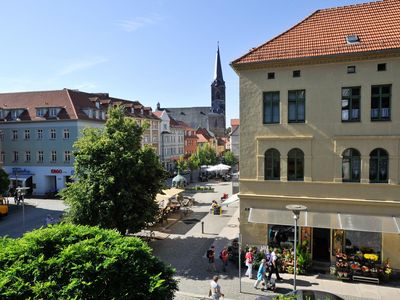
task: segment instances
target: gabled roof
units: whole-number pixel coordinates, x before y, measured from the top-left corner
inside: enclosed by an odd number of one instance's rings
[[[60,110],[57,116],[57,120],[88,120],[105,122],[101,119],[91,118],[84,111],[88,109],[101,110],[106,111],[109,105],[123,105],[129,107],[140,105],[147,112],[144,114],[127,112],[126,114],[130,116],[151,119],[159,119],[151,111],[151,109],[143,107],[138,101],[132,101],[109,97],[108,93],[87,93],[82,91],[67,89],[65,88],[61,90],[43,91],[17,92],[9,93],[0,93],[0,109],[8,110],[19,109],[24,110],[18,119],[22,121],[43,121],[49,118],[44,117],[38,117],[36,113],[36,108],[59,108]],[[96,102],[100,103],[99,109],[96,106]]]
[[[207,143],[208,141],[204,136],[203,134],[199,134],[198,132],[197,136],[198,140],[197,139],[197,143]]]
[[[288,30],[262,45],[251,50],[246,54],[232,62],[233,67],[243,64],[301,58],[375,51],[379,50],[400,49],[400,0],[384,0],[380,1],[318,10],[305,19]],[[345,38],[350,35],[356,35],[360,39],[359,43],[348,43]]]

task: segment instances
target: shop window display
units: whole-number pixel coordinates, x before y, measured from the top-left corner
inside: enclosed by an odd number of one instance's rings
[[[336,254],[336,274],[339,279],[350,279],[378,283],[380,280],[385,281],[389,280],[392,273],[388,259],[384,262],[381,261],[381,242],[382,240],[381,233],[350,231],[334,230],[334,247]],[[340,243],[342,246],[340,249]]]

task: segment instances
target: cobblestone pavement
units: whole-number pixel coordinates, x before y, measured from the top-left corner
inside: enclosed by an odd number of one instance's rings
[[[154,254],[173,266],[176,270],[176,277],[179,281],[179,290],[176,294],[176,300],[208,299],[209,282],[214,274],[219,275],[222,291],[225,295],[225,300],[234,299],[242,300],[253,299],[262,296],[258,299],[270,299],[274,294],[270,292],[264,292],[253,288],[254,281],[243,277],[240,282],[237,267],[231,263],[228,267],[226,272],[222,272],[221,262],[217,258],[217,273],[211,273],[207,271],[207,260],[205,256],[206,250],[213,244],[216,248],[216,257],[224,245],[228,245],[230,240],[238,236],[238,204],[233,204],[225,208],[222,216],[215,216],[208,213],[212,199],[218,200],[224,192],[231,195],[231,183],[207,183],[215,188],[215,193],[199,193],[194,195],[197,203],[193,209],[193,213],[185,217],[168,228],[169,237],[165,239],[151,242],[150,244],[154,250]],[[324,274],[317,274],[308,276],[298,276],[296,282],[299,289],[310,289],[327,291],[342,296],[345,300],[378,299],[400,299],[400,283],[393,283],[389,286],[347,282],[339,281]],[[277,283],[277,293],[283,294],[292,291],[292,274],[282,274],[284,281]],[[201,233],[201,221],[204,222],[205,234]]]

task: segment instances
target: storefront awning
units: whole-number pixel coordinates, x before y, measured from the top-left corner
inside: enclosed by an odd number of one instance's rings
[[[298,221],[298,226],[325,228],[359,231],[395,233],[400,233],[400,216],[388,216],[366,215],[317,212],[305,211],[300,213],[300,217]],[[248,222],[253,223],[257,223],[281,225],[288,225],[290,226],[294,224],[293,213],[287,210],[262,209],[256,208],[250,208]]]
[[[29,174],[23,174],[17,175],[13,174],[9,174],[9,180],[12,180],[25,181],[31,177],[33,176]]]

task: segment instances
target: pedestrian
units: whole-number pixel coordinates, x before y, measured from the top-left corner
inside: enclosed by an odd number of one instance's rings
[[[253,249],[250,247],[248,251],[245,255],[245,263],[247,267],[247,272],[246,270],[245,276],[248,276],[250,280],[251,278],[252,280],[252,268],[254,257],[253,253]]]
[[[224,273],[226,270],[227,264],[228,266],[229,253],[226,247],[224,247],[220,254],[220,259],[222,260],[223,268]]]
[[[279,261],[278,257],[276,253],[277,252],[277,248],[274,248],[270,256],[269,267],[268,282],[270,282],[272,275],[273,272],[275,272],[277,281],[278,280],[281,281],[284,280],[280,277],[279,272]]]
[[[208,251],[207,251],[206,255],[208,259],[208,271],[212,271],[216,272],[215,259],[215,249],[213,245],[212,245]]]
[[[257,279],[254,285],[254,288],[257,289],[260,282],[263,281],[266,286],[266,272],[267,268],[266,263],[266,259],[262,259],[257,273]]]
[[[218,283],[219,278],[218,276],[214,276],[212,281],[210,282],[210,286],[209,297],[210,295],[213,300],[218,300],[221,298],[219,297],[224,297],[224,295],[225,294],[221,293],[221,287]]]

